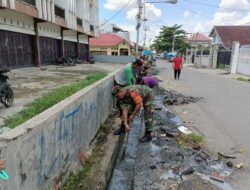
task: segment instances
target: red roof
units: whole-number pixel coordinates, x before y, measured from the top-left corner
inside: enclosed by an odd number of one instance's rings
[[[232,48],[234,40],[235,41],[239,41],[241,45],[250,45],[250,26],[215,26],[213,30],[210,35],[211,37],[215,31],[219,36],[225,48]]]
[[[196,33],[192,35],[188,40],[190,42],[211,42],[211,39],[208,37],[200,33]]]
[[[90,46],[107,47],[117,46],[120,43],[124,41],[126,42],[127,41],[122,38],[114,34],[99,34],[101,35],[97,38],[90,38],[90,42],[89,40]]]

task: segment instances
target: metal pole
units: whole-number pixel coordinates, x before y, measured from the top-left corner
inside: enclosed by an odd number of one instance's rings
[[[137,24],[136,28],[137,32],[136,47],[136,58],[138,58],[139,54],[138,50],[139,48],[139,42],[140,34],[141,20],[141,16],[142,12],[143,4],[148,3],[166,3],[175,4],[179,1],[177,0],[171,0],[159,1],[155,2],[157,1],[151,1],[153,2],[150,1],[146,2],[148,1],[144,1],[142,4],[142,0],[137,0],[138,8],[139,10],[136,18],[137,20]]]
[[[173,38],[172,47],[172,53],[174,53],[175,49],[175,40],[176,36],[174,34]]]
[[[140,30],[141,25],[141,21],[142,5],[142,0],[138,0],[138,9],[139,7],[137,18],[137,24],[136,28],[137,32],[136,47],[136,58],[140,57],[139,56],[139,51],[138,53],[139,46]]]
[[[147,36],[147,32],[149,29],[149,27],[145,26],[144,27],[144,33],[145,31],[144,36],[144,50],[146,47],[146,42]]]

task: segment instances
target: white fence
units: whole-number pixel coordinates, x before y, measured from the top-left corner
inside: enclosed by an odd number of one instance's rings
[[[242,46],[239,50],[239,54],[237,68],[237,73],[240,73],[246,75],[250,75],[250,46]]]
[[[231,74],[235,74],[237,73],[241,74],[248,75],[250,76],[250,46],[241,46],[240,48],[240,43],[238,42],[234,42],[232,54],[231,65]]]

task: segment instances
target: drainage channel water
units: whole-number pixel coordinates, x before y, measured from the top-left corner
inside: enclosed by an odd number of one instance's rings
[[[143,127],[143,123],[141,117],[137,117],[132,125],[132,129],[129,135],[128,141],[125,140],[118,156],[111,180],[109,185],[108,190],[128,190],[132,189],[139,190],[166,189],[174,184],[178,184],[181,190],[196,189],[201,183],[191,183],[189,178],[190,174],[198,177],[197,181],[199,182],[203,181],[205,185],[203,189],[212,190],[216,189],[233,190],[229,184],[225,182],[223,183],[211,180],[209,176],[213,172],[217,172],[226,177],[232,173],[232,169],[228,168],[224,161],[212,161],[209,155],[203,154],[202,150],[185,149],[176,142],[175,135],[179,135],[178,127],[182,125],[181,119],[174,113],[165,107],[164,102],[166,95],[162,92],[157,94],[155,98],[154,129],[153,140],[149,143],[137,143]],[[175,137],[166,137],[161,134],[171,134]],[[125,154],[121,154],[124,150],[125,145]],[[193,170],[189,174],[188,170]],[[186,171],[187,175],[183,175]]]
[[[132,128],[129,134],[125,134],[129,136],[124,136],[124,141],[119,152],[117,159],[112,176],[110,182],[109,187],[106,189],[111,190],[128,190],[133,189],[133,180],[136,157],[137,157],[138,141],[143,124],[141,117],[142,116],[138,116],[134,121],[132,125]]]

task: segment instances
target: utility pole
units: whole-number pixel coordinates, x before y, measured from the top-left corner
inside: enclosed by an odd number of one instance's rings
[[[141,22],[141,18],[143,6],[146,3],[166,3],[175,4],[179,1],[177,0],[172,0],[156,1],[146,1],[142,2],[142,0],[137,0],[138,8],[138,13],[136,17],[137,23],[136,28],[137,32],[136,47],[136,58],[138,58],[139,54],[138,50],[139,48],[139,42],[140,34]]]
[[[140,32],[141,22],[142,6],[142,0],[138,0],[138,6],[139,8],[138,13],[136,17],[137,21],[137,25],[136,27],[137,33],[136,48],[136,58],[140,57],[139,56],[139,51],[138,53],[139,45]]]
[[[147,35],[147,31],[149,31],[149,27],[148,26],[144,26],[143,28],[144,32],[144,45],[143,45],[145,50],[146,47],[146,41]]]
[[[173,35],[172,49],[172,53],[174,53],[175,49],[175,43],[176,35]]]

